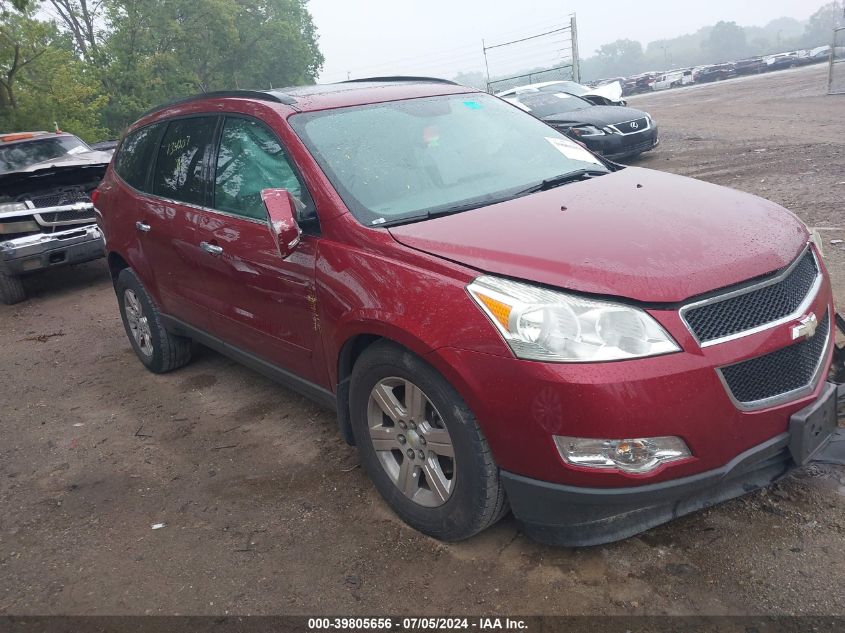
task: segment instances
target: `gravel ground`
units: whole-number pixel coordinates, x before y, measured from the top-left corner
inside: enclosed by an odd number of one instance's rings
[[[191,366],[163,377],[147,373],[135,359],[123,332],[104,262],[97,262],[29,279],[30,300],[15,307],[0,306],[0,421],[0,614],[515,614],[845,614],[845,468],[812,467],[771,488],[673,522],[617,544],[580,550],[545,547],[526,540],[511,517],[469,542],[442,545],[407,528],[388,510],[360,470],[355,452],[339,439],[332,414],[215,353],[201,348]],[[823,234],[839,305],[845,305],[845,245],[829,243],[845,237],[845,168],[845,97],[825,97],[825,69],[821,66],[634,98],[631,105],[649,110],[660,124],[662,145],[636,164],[688,175],[762,195],[789,207]]]

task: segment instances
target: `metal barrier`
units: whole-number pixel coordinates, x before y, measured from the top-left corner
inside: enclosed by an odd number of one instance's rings
[[[845,94],[845,27],[839,27],[834,30],[832,47],[830,52],[829,71],[828,94],[832,95],[837,94]]]

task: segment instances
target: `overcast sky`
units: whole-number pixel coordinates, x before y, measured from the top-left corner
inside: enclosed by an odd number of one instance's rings
[[[309,7],[317,27],[325,62],[319,82],[342,81],[350,71],[352,78],[377,75],[409,74],[451,77],[462,71],[483,70],[482,37],[489,45],[541,32],[567,23],[571,12],[577,13],[579,45],[581,57],[590,56],[602,44],[621,38],[635,39],[643,43],[691,32],[720,20],[735,21],[743,26],[762,25],[774,18],[786,16],[804,20],[817,10],[823,0],[568,0],[419,0],[310,0]],[[546,61],[525,58],[527,65]],[[496,74],[494,63],[499,59],[492,59],[490,72]],[[549,41],[546,45],[550,52],[555,46]]]

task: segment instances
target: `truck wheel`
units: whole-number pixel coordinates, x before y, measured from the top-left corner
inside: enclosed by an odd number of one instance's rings
[[[131,269],[127,268],[120,272],[115,285],[121,316],[127,335],[136,354],[147,369],[154,373],[165,373],[183,366],[191,360],[191,339],[174,335],[165,329],[159,311],[139,280]]]
[[[21,302],[27,297],[20,277],[15,275],[10,275],[4,272],[0,271],[0,302],[9,305],[15,304]]]
[[[417,530],[438,539],[456,541],[468,538],[498,521],[509,510],[495,461],[473,414],[455,390],[436,370],[409,351],[390,343],[382,342],[369,347],[356,362],[351,379],[350,402],[351,421],[362,465],[385,500],[404,521]]]

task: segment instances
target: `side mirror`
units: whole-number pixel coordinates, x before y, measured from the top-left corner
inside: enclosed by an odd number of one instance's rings
[[[284,260],[294,251],[301,238],[301,230],[296,221],[294,213],[295,205],[290,193],[284,189],[266,189],[261,192],[261,196],[268,213],[270,227],[277,244],[281,256]]]

